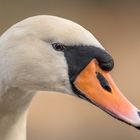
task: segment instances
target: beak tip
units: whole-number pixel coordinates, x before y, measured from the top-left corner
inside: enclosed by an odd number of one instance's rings
[[[137,112],[139,117],[140,119],[140,111]]]
[[[135,127],[136,129],[140,130],[140,125],[139,125]],[[140,111],[137,111],[137,113],[140,119]]]
[[[131,124],[132,126],[139,130],[140,130],[140,111],[138,110],[137,109],[136,114],[137,118],[136,116],[137,120],[135,123]]]

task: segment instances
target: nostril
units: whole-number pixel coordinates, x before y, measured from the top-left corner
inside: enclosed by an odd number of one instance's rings
[[[112,90],[111,89],[108,82],[102,74],[98,72],[96,72],[97,79],[99,80],[101,86],[106,90],[111,93]]]
[[[140,111],[138,111],[138,114],[140,118]]]

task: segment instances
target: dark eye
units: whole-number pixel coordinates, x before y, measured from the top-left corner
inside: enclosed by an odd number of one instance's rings
[[[59,43],[53,43],[52,45],[55,50],[58,51],[64,51],[65,47],[63,44]]]

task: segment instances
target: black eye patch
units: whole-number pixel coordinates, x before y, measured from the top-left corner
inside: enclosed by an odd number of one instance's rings
[[[96,72],[96,76],[99,81],[101,86],[106,90],[111,93],[112,90],[111,89],[108,82],[102,74],[98,72]]]
[[[69,73],[69,78],[72,83],[75,79],[84,68],[89,64],[91,60],[96,59],[98,61],[99,65],[103,70],[108,71],[112,70],[114,65],[114,63],[113,59],[110,54],[109,54],[104,50],[100,48],[93,46],[84,46],[80,45],[82,46],[66,46],[66,48],[64,50],[64,54],[67,61]]]

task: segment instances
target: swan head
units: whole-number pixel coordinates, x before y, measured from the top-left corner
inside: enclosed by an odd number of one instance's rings
[[[73,22],[66,19],[53,16],[48,16],[45,15],[41,16],[37,16],[26,19],[14,25],[3,34],[0,39],[0,58],[1,56],[0,65],[2,66],[0,74],[1,74],[1,82],[8,88],[16,87],[24,90],[31,91],[37,91],[41,90],[56,91],[76,95],[94,104],[100,108],[114,117],[135,127],[139,128],[140,124],[140,114],[139,110],[126,99],[121,93],[109,75],[109,71],[113,69],[114,64],[113,59],[111,56],[102,46],[91,33],[81,26]]]

